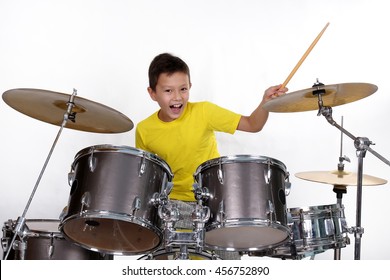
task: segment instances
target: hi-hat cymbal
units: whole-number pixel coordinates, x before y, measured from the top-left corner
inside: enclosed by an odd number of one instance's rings
[[[45,90],[37,89],[20,88],[9,90],[3,93],[3,99],[9,106],[26,115],[45,122],[56,125],[61,126],[63,122],[65,112],[67,111],[69,99],[71,95]],[[123,114],[113,109],[101,104],[79,97],[76,95],[74,99],[74,106],[71,113],[75,113],[74,121],[68,120],[65,127],[82,131],[102,133],[116,133],[125,132],[131,130],[134,126],[131,120]]]
[[[333,171],[316,171],[304,172],[296,173],[295,176],[302,179],[311,181],[316,182],[334,185],[357,186],[357,177],[358,177],[357,173],[342,171],[335,170]],[[363,175],[362,185],[368,186],[381,185],[388,183],[386,180],[376,177],[368,175]]]
[[[326,85],[322,85],[286,94],[270,100],[264,104],[263,108],[270,112],[300,112],[304,111],[317,110],[319,109],[318,100],[318,96],[312,93],[315,90],[320,90],[325,92],[322,94],[323,106],[331,107],[350,103],[366,97],[376,92],[378,88],[376,85],[365,83],[341,83],[343,84]]]

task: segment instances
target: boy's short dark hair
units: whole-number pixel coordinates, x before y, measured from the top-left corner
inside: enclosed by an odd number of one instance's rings
[[[188,75],[190,80],[190,71],[188,65],[180,58],[168,53],[163,53],[156,56],[152,61],[149,67],[148,75],[149,77],[149,87],[153,90],[155,90],[160,74],[165,73],[170,75],[176,72],[181,72]]]

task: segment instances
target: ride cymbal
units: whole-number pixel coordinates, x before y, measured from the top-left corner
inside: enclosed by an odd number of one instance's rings
[[[46,90],[36,89],[20,88],[9,90],[3,93],[3,99],[9,106],[18,111],[33,118],[55,125],[61,126],[63,122],[65,112],[67,111],[69,99],[71,95]],[[131,130],[134,126],[131,120],[123,114],[113,109],[101,104],[76,96],[74,98],[74,106],[72,110],[74,114],[74,120],[68,120],[65,127],[72,129],[90,132],[105,133],[116,133],[125,132]]]
[[[313,171],[296,173],[295,176],[302,179],[310,181],[334,185],[357,186],[357,173],[342,171],[335,170],[333,171]],[[387,180],[372,176],[368,175],[363,175],[362,185],[368,186],[381,185],[386,184]]]
[[[329,106],[331,107],[345,104],[353,102],[366,97],[377,91],[378,87],[375,85],[367,83],[341,83],[343,84],[325,85],[320,85],[310,88],[285,94],[268,101],[264,104],[263,108],[270,112],[300,112],[314,110],[318,110],[319,108],[317,94],[313,94],[313,92],[318,90],[323,92],[322,94],[323,106]]]

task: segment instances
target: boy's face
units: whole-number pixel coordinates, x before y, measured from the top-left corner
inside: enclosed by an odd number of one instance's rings
[[[188,101],[189,97],[189,91],[191,86],[188,75],[184,73],[180,72],[176,72],[172,74],[163,73],[159,76],[156,87],[156,89],[154,92],[149,86],[148,91],[151,98],[158,103],[161,108],[158,115],[161,120],[165,122],[169,122],[174,120],[180,117],[184,110]]]

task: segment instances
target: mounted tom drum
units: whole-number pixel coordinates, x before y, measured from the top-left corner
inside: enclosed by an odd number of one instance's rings
[[[196,183],[196,189],[201,191],[203,199],[195,198],[199,201],[210,208],[211,215],[206,225],[205,246],[212,249],[234,251],[255,251],[274,247],[289,241],[290,231],[287,225],[286,192],[288,173],[284,164],[276,159],[261,156],[245,155],[238,155],[234,156],[226,156],[206,161],[198,167],[194,175]]]
[[[155,203],[157,199],[166,189],[167,184],[171,181],[173,176],[169,167],[164,161],[155,155],[138,149],[124,146],[98,145],[86,148],[80,151],[75,157],[70,175],[71,190],[66,213],[62,220],[60,228],[65,237],[85,248],[101,252],[123,255],[129,255],[152,251],[160,246],[163,234],[159,227],[159,217]]]

